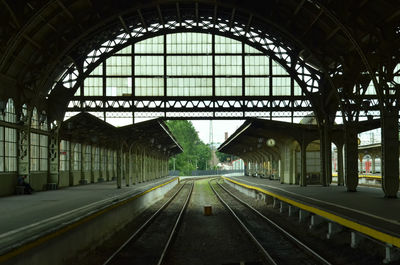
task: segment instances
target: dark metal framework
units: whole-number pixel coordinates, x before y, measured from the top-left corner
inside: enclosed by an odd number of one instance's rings
[[[73,97],[74,90],[59,83],[49,96],[48,93],[56,80],[60,80],[60,73],[69,73],[77,83],[83,82],[88,65],[94,63],[86,61],[94,50],[97,54],[93,58],[97,60],[124,45],[126,39],[138,40],[173,31],[177,32],[202,30],[210,33],[225,34],[251,44],[265,51],[272,50],[274,54],[282,52],[283,56],[277,56],[283,66],[295,71],[294,76],[298,76],[303,66],[313,77],[302,80],[305,86],[296,80],[304,90],[317,116],[335,115],[340,108],[344,121],[357,121],[360,116],[376,116],[384,110],[396,113],[398,97],[399,73],[397,66],[399,60],[398,37],[400,33],[398,25],[399,17],[397,1],[324,1],[320,0],[304,1],[289,0],[281,1],[254,1],[250,3],[233,1],[140,1],[119,1],[117,5],[108,0],[90,1],[31,1],[16,3],[6,0],[1,3],[5,8],[0,12],[4,18],[3,36],[0,47],[4,54],[0,58],[0,71],[1,87],[10,88],[1,99],[14,98],[18,109],[25,103],[47,111],[50,115],[50,122],[62,119],[69,100]],[[368,94],[368,86],[372,86],[377,94]],[[317,89],[310,89],[310,78]]]
[[[199,17],[198,20],[182,20],[174,18],[163,24],[155,23],[143,28],[143,20],[134,25],[122,27],[117,37],[113,40],[108,41],[88,53],[81,64],[73,64],[65,73],[54,87],[56,89],[61,85],[75,91],[82,86],[83,80],[99,65],[116,52],[132,44],[144,39],[175,32],[196,32],[216,34],[236,39],[259,50],[281,65],[299,85],[303,91],[303,96],[267,96],[249,97],[245,96],[235,97],[218,97],[214,94],[210,97],[172,97],[164,96],[159,98],[155,97],[139,97],[134,95],[115,97],[87,97],[83,95],[74,97],[69,105],[68,111],[129,111],[138,112],[147,117],[161,116],[169,118],[181,118],[208,119],[212,118],[237,119],[248,117],[270,117],[274,116],[289,117],[303,116],[307,113],[315,110],[312,102],[319,92],[319,83],[321,79],[322,73],[310,65],[305,63],[299,56],[295,54],[290,46],[280,41],[276,37],[246,25],[214,17]],[[215,73],[211,76],[215,80]],[[168,78],[165,73],[164,79]],[[192,115],[188,113],[198,113]]]
[[[102,117],[106,118],[106,112],[133,112],[136,117],[144,118],[161,116],[165,118],[176,119],[190,117],[200,119],[234,119],[252,117],[270,117],[276,116],[285,117],[301,117],[308,113],[313,111],[310,100],[301,92],[295,93],[295,79],[290,79],[290,92],[284,95],[274,88],[273,78],[289,78],[289,73],[274,73],[277,65],[273,61],[272,57],[268,57],[267,74],[246,74],[245,57],[266,57],[262,52],[246,52],[247,46],[244,42],[240,43],[242,51],[238,53],[216,52],[215,34],[211,34],[212,43],[210,45],[212,49],[212,53],[167,53],[166,44],[166,34],[163,34],[163,53],[135,53],[135,44],[127,46],[131,49],[128,53],[118,52],[119,57],[127,58],[131,63],[131,74],[110,75],[107,71],[107,58],[96,63],[102,63],[100,70],[101,74],[88,73],[88,77],[102,79],[102,95],[93,96],[85,94],[85,82],[82,82],[75,95],[69,104],[68,111],[75,112],[83,111],[98,112],[104,112]],[[135,56],[158,56],[163,58],[163,75],[149,76],[163,79],[163,91],[157,95],[147,96],[141,96],[135,90],[135,78],[150,78],[146,75],[135,73]],[[212,62],[212,74],[206,75],[180,75],[168,74],[167,56],[178,57],[210,57]],[[212,80],[212,89],[209,96],[173,96],[169,95],[167,86],[168,78],[207,78]],[[241,74],[228,73],[216,75],[216,56],[241,57]],[[107,96],[106,78],[132,78],[132,88],[128,93],[118,96]],[[235,78],[241,80],[241,90],[240,95],[233,96],[229,95],[219,96],[216,87],[216,78]],[[264,95],[253,96],[246,95],[246,77],[257,78],[264,78],[267,82],[262,89]],[[66,80],[66,85],[71,86],[72,79]],[[279,66],[278,70],[283,69]]]

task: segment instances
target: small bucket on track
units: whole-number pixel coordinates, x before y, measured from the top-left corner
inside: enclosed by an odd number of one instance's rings
[[[212,206],[208,205],[206,206],[204,206],[204,214],[205,216],[209,216],[212,215]]]

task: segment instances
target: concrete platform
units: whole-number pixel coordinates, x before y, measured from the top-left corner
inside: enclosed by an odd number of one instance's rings
[[[345,187],[333,185],[327,187],[315,186],[300,187],[297,185],[281,184],[277,181],[257,178],[246,176],[228,176],[228,178],[243,184],[254,186],[311,207],[322,210],[358,224],[366,226],[396,237],[400,237],[400,199],[385,199],[384,194],[381,188],[369,187],[358,187],[356,192],[347,192]]]
[[[14,244],[19,244],[23,241],[39,237],[44,234],[64,226],[74,221],[125,199],[129,198],[174,179],[174,176],[141,183],[128,187],[124,186],[120,189],[117,189],[116,181],[98,183],[94,184],[70,187],[58,190],[42,192],[37,192],[31,195],[24,195],[4,197],[0,198],[0,239],[0,254],[5,252]]]

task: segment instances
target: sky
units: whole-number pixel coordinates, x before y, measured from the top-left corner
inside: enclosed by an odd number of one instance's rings
[[[234,133],[244,122],[244,120],[212,120],[213,128],[213,138],[214,143],[220,143],[224,142],[224,133],[228,131],[228,137]],[[199,137],[204,143],[208,144],[209,142],[210,120],[191,120],[191,121],[199,135]]]

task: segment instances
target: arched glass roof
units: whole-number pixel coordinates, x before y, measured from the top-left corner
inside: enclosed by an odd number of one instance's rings
[[[87,106],[92,106],[96,116],[116,125],[123,125],[132,123],[132,117],[156,117],[169,115],[160,111],[164,108],[169,108],[170,116],[175,109],[191,109],[197,111],[202,108],[206,111],[210,100],[205,100],[202,104],[198,105],[198,100],[213,97],[226,100],[231,109],[225,112],[235,112],[234,117],[245,118],[247,113],[239,112],[234,108],[240,110],[239,99],[248,98],[251,103],[258,111],[247,116],[269,117],[271,112],[259,111],[267,103],[259,101],[275,98],[281,102],[287,99],[286,105],[289,107],[290,98],[298,97],[303,99],[303,106],[310,107],[310,102],[305,99],[301,88],[285,69],[278,63],[258,50],[240,41],[222,36],[211,34],[190,32],[159,35],[127,46],[106,59],[91,72],[76,92],[74,98],[69,105],[70,111],[78,111],[80,107],[88,110]],[[132,102],[139,111],[133,113],[127,104],[126,111],[117,103],[129,98],[138,99],[142,98],[152,102]],[[114,100],[118,110],[111,108],[105,108],[103,101]],[[306,113],[295,113],[288,108],[287,112],[277,116],[301,116]],[[180,104],[164,102],[160,104],[156,101],[166,99],[180,99]],[[140,113],[140,107],[144,110],[155,109],[151,115]],[[77,112],[67,112],[67,118]]]

